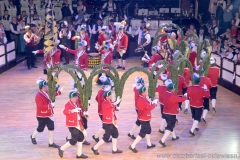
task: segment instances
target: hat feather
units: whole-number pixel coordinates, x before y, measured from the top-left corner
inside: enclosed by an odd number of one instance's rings
[[[68,26],[68,22],[66,21],[64,21],[64,25],[67,26]]]
[[[104,88],[104,92],[106,92],[111,91],[111,86],[110,85],[106,85]]]
[[[41,81],[45,81],[43,78],[39,77],[36,82],[38,85]]]
[[[140,80],[138,79],[142,79],[141,78],[137,76],[136,78],[135,76],[135,81],[136,83]]]
[[[138,89],[139,90],[142,86],[143,88],[143,85],[139,83],[136,84],[136,89]]]

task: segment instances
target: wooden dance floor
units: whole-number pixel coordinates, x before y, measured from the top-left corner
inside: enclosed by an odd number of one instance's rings
[[[127,136],[136,120],[136,115],[134,101],[133,85],[135,76],[142,76],[148,84],[146,76],[142,73],[135,73],[129,77],[125,85],[121,110],[117,113],[119,133],[118,144],[118,148],[124,151],[122,154],[112,155],[112,143],[102,145],[99,149],[100,156],[93,155],[91,147],[96,144],[92,137],[100,128],[102,125],[97,113],[97,105],[95,97],[100,87],[94,83],[93,88],[92,102],[89,108],[88,135],[87,140],[92,144],[89,146],[83,146],[83,153],[93,160],[146,160],[169,159],[176,159],[177,155],[181,159],[185,159],[186,153],[189,157],[193,154],[196,156],[188,159],[200,159],[201,154],[209,157],[201,158],[202,159],[217,159],[210,156],[222,154],[238,154],[240,157],[240,120],[239,116],[240,112],[240,97],[228,90],[220,86],[217,96],[216,114],[209,112],[206,119],[208,124],[200,122],[199,126],[200,130],[195,133],[196,137],[191,137],[188,132],[192,125],[191,113],[185,114],[182,111],[178,116],[179,123],[175,126],[175,134],[181,137],[176,141],[172,141],[170,135],[166,141],[167,148],[162,148],[159,141],[163,135],[158,132],[161,122],[160,106],[156,107],[153,111],[151,124],[152,128],[151,141],[157,146],[151,150],[146,148],[147,144],[144,138],[136,147],[139,153],[134,153],[128,149],[129,145],[134,141]],[[38,144],[34,146],[31,142],[30,136],[37,127],[35,98],[38,88],[36,81],[38,77],[47,78],[43,75],[42,64],[42,59],[39,58],[38,69],[27,70],[26,64],[22,63],[8,71],[0,75],[0,86],[1,90],[0,95],[1,99],[0,112],[1,123],[0,124],[0,159],[3,160],[50,160],[61,159],[58,154],[58,149],[48,148],[48,138],[47,127],[44,132],[38,135],[36,139]],[[54,137],[54,142],[59,145],[63,145],[66,141],[65,139],[69,132],[65,124],[65,117],[63,114],[64,105],[68,100],[68,94],[72,87],[69,82],[73,79],[67,73],[61,72],[59,79],[59,84],[65,87],[63,94],[56,99],[56,106],[54,110],[56,118]],[[73,146],[65,150],[63,159],[76,159],[77,147]],[[128,59],[127,68],[140,64],[139,59]],[[138,128],[135,133],[135,137],[139,132]],[[87,75],[92,70],[88,70]],[[123,71],[118,71],[122,75]],[[227,159],[226,157],[221,159]]]

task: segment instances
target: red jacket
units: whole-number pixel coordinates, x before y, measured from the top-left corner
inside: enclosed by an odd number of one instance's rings
[[[66,116],[66,126],[69,127],[74,127],[83,126],[84,123],[83,122],[81,118],[82,111],[81,109],[80,113],[76,113],[76,112],[73,113],[70,111],[78,107],[79,109],[80,107],[78,103],[75,104],[69,100],[66,104],[65,107],[64,111],[63,112]]]
[[[127,35],[123,33],[124,34],[119,35],[118,33],[117,38],[116,42],[117,40],[116,48],[118,49],[119,48],[120,49],[127,50],[128,46],[128,36]]]
[[[159,62],[158,61],[163,59],[159,54],[155,54],[155,56],[154,54],[148,62],[147,62],[149,65],[149,71],[153,70],[152,69],[152,64]],[[155,71],[158,71],[159,69],[157,66]]]
[[[197,58],[197,54],[194,50],[193,52],[191,52],[189,56],[189,60],[191,63],[194,68],[195,66],[195,59]]]
[[[102,115],[102,104],[104,100],[104,89],[100,89],[98,92],[98,93],[95,99],[96,99],[96,100],[98,104],[98,114],[101,115]]]
[[[110,53],[105,53],[103,57],[105,58],[103,60],[104,64],[110,64],[111,66],[112,61],[112,57],[113,55],[111,51],[108,52]],[[103,67],[103,70],[105,70],[109,71],[110,69],[107,67]],[[105,55],[105,54],[107,54],[106,58]]]
[[[44,93],[43,91],[39,90],[35,97],[36,107],[37,107],[36,114],[37,117],[45,118],[53,116],[54,112],[53,111],[53,106],[51,106],[51,100],[50,100],[48,92],[46,92]],[[59,92],[58,90],[56,93],[56,96],[61,94],[60,90]]]
[[[142,121],[150,121],[151,119],[151,110],[152,110],[157,106],[154,104],[150,105],[150,104],[146,97],[144,97],[141,95],[140,94],[137,101],[138,115],[138,119]]]
[[[156,92],[158,92],[159,100],[160,104],[164,105],[163,104],[163,100],[162,97],[165,92],[167,91],[167,87],[164,85],[160,85],[156,88]]]
[[[164,106],[163,111],[164,114],[177,115],[179,112],[179,107],[178,103],[180,102],[184,102],[186,99],[186,97],[185,96],[181,97],[180,97],[176,94],[172,92],[166,91],[162,96]]]
[[[192,85],[194,86],[189,86],[187,92],[187,97],[190,98],[190,106],[197,108],[201,108],[203,105],[203,98],[206,97],[204,98],[209,98],[210,96],[210,95],[209,91],[205,91],[203,88],[198,85]]]
[[[205,84],[206,85],[208,90],[211,90],[209,89],[213,87],[211,80],[210,79],[210,78],[203,76],[201,76],[200,83],[199,84],[202,88],[204,85]]]
[[[136,110],[138,110],[137,106],[137,102],[139,95],[138,88],[137,90],[135,86],[133,90],[134,92],[135,106]]]
[[[87,70],[88,68],[88,54],[84,51],[83,55],[81,55],[78,59],[78,53],[79,53],[78,49],[76,50],[72,50],[68,48],[65,50],[70,53],[75,55],[75,63],[79,68],[83,70]],[[81,50],[80,52],[82,52]]]
[[[84,40],[85,42],[86,40],[88,48],[90,48],[90,42],[89,38],[87,34],[80,34],[80,41]]]
[[[177,95],[182,95],[182,92],[183,88],[187,88],[187,86],[185,82],[185,80],[183,76],[178,75],[178,91]]]
[[[190,69],[187,67],[185,67],[184,70],[184,77],[186,85],[189,86],[190,84],[191,76]]]
[[[47,54],[46,59],[45,57],[45,62],[46,64],[50,64],[51,67],[53,67],[60,64],[60,62],[61,50],[59,49],[57,49],[53,55]],[[38,50],[38,54],[39,53],[43,54],[44,52],[44,50]]]
[[[218,78],[220,74],[220,69],[218,67],[214,66],[213,66],[209,68],[208,75],[207,77],[210,78],[210,79],[212,83],[213,87],[216,87],[218,83]]]
[[[98,37],[98,43],[101,47],[102,46],[104,41],[106,40],[103,33],[101,33]]]
[[[115,105],[111,102],[105,99],[104,100],[102,103],[102,121],[103,123],[110,124],[115,123],[115,120],[117,120],[115,113]]]

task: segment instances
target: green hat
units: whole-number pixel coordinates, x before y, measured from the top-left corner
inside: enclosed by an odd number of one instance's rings
[[[195,73],[194,72],[193,79],[194,83],[196,84],[200,83],[200,78],[199,74]]]
[[[172,80],[171,79],[167,79],[165,82],[166,87],[167,85],[168,90],[170,90],[174,89],[174,84]]]
[[[146,87],[142,84],[141,83],[137,83],[136,88],[140,94],[146,91]]]
[[[205,73],[205,69],[203,67],[201,71],[199,71],[200,69],[200,65],[195,67],[196,71],[198,71],[198,73],[202,75],[203,74]]]
[[[106,85],[104,88],[104,98],[105,98],[111,95],[111,86],[110,85]]]
[[[39,85],[39,87],[41,90],[43,86],[47,86],[48,85],[46,81],[44,79],[40,77],[41,78],[37,78],[39,79],[35,82]]]
[[[70,90],[69,97],[70,98],[77,97],[78,96],[76,91],[72,90],[71,92]]]

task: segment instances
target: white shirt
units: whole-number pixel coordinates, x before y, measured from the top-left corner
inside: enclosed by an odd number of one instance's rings
[[[67,39],[70,39],[71,37],[71,31],[68,31]],[[62,30],[61,32],[60,30],[59,37],[62,38],[63,38]]]
[[[203,42],[203,35],[200,35],[199,33],[199,41],[202,42]]]
[[[107,11],[113,11],[113,7],[112,7],[114,4],[114,8],[116,11],[116,6],[114,2],[113,4],[111,3],[108,2],[104,3],[104,4],[102,8],[103,9],[105,9],[107,5],[107,3],[108,3],[108,7]]]
[[[86,12],[86,8],[83,4],[82,6],[78,6],[77,9],[78,14],[79,13],[83,12],[84,14]]]
[[[125,27],[126,33],[130,35],[132,34],[132,27],[130,25],[128,30],[126,30],[128,27],[128,25]]]
[[[98,31],[101,31],[101,26],[98,27],[98,29],[96,32],[95,28],[97,27],[95,27],[96,25],[97,24],[93,25],[92,34],[96,34],[97,32]]]
[[[7,43],[7,39],[4,35],[3,40],[3,44],[6,44]],[[2,44],[1,41],[0,44]],[[0,38],[1,38],[1,37],[0,36]]]
[[[25,29],[25,25],[23,23],[23,26],[19,24],[18,23],[17,30],[18,31],[22,31],[20,30]]]
[[[227,57],[225,58],[232,59],[233,59],[234,56],[233,56],[232,52],[228,52],[227,55]]]
[[[10,28],[11,32],[14,32],[12,33],[18,34],[18,32],[14,30],[13,26],[11,25],[13,24],[10,24]]]
[[[233,9],[233,5],[231,4],[228,8],[227,12],[229,12]],[[226,9],[227,5],[227,4],[224,0],[223,5],[223,9]]]
[[[145,39],[148,41],[144,42],[148,44],[151,43],[151,38],[150,33],[148,33],[145,35]]]

